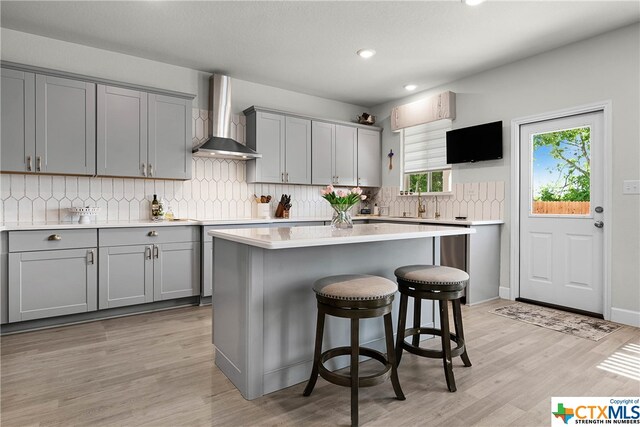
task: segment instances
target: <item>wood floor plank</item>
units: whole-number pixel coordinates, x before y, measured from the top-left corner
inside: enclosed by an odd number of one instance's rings
[[[0,340],[0,419],[3,427],[24,426],[203,426],[300,425],[311,426],[348,425],[350,421],[349,390],[320,380],[310,398],[301,396],[305,384],[299,384],[252,401],[246,401],[214,364],[215,353],[211,341],[211,307],[188,307],[6,336]],[[548,425],[551,396],[640,395],[640,382],[596,368],[602,361],[629,343],[640,345],[640,329],[625,326],[597,343],[488,313],[492,309],[512,302],[499,300],[463,309],[466,339],[473,367],[465,368],[459,358],[453,361],[458,391],[451,394],[447,389],[441,362],[405,353],[398,373],[407,401],[396,401],[390,383],[360,390],[360,419],[362,425],[379,426],[514,426]]]

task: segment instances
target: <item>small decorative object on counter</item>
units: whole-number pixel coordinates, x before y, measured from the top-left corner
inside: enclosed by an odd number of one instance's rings
[[[164,219],[168,221],[172,221],[175,219],[173,211],[171,206],[169,205],[167,205],[167,207],[166,211],[164,215]]]
[[[157,196],[155,193],[151,204],[151,217],[152,221],[162,221],[164,216],[163,206],[161,202],[157,200]]]
[[[278,218],[289,218],[289,211],[292,205],[291,204],[291,195],[282,194],[281,199],[276,210],[275,217]]]
[[[73,207],[68,209],[72,215],[79,215],[78,224],[86,224],[90,223],[90,216],[96,216],[100,210],[100,207],[92,207],[86,206],[88,207]]]
[[[373,213],[374,216],[378,216],[380,215],[380,211],[378,205],[376,204],[378,203],[374,204]]]
[[[389,163],[389,167],[388,165],[389,170],[392,170],[393,168],[393,158],[394,154],[392,149],[390,149],[390,152],[388,153]]]
[[[322,197],[330,203],[334,212],[331,224],[331,227],[335,229],[341,229],[352,228],[353,226],[350,210],[355,204],[366,199],[368,197],[362,194],[363,190],[357,186],[349,191],[345,189],[336,190],[331,184],[324,189],[321,190]]]

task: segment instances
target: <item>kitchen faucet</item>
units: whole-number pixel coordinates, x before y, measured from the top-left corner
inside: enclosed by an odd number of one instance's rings
[[[426,205],[422,203],[421,190],[418,184],[418,193],[417,197],[418,197],[417,217],[418,218],[422,218],[424,213],[425,215],[426,213]]]

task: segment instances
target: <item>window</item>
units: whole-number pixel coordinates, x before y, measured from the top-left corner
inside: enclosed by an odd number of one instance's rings
[[[451,170],[450,165],[446,164],[446,132],[451,129],[451,120],[442,120],[403,129],[402,134],[403,162],[403,175],[402,190],[416,192],[451,192]]]

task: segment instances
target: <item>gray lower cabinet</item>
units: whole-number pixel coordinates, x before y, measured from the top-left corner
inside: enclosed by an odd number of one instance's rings
[[[143,304],[154,300],[153,291],[153,274],[152,245],[130,245],[126,246],[99,248],[100,284],[98,298],[98,304],[100,309],[112,308],[129,305]]]
[[[78,230],[41,230],[8,232],[8,322],[15,322],[92,311],[97,310],[97,233],[95,229],[80,229]]]
[[[100,279],[98,305],[100,309],[104,309],[184,297],[200,295],[200,243],[198,227],[184,226],[174,227],[102,229],[99,231],[100,241],[99,257]]]
[[[76,80],[50,76],[2,68],[2,83],[0,96],[2,101],[2,158],[0,166],[3,172],[49,173],[60,173],[82,175],[95,175],[95,84]]]

